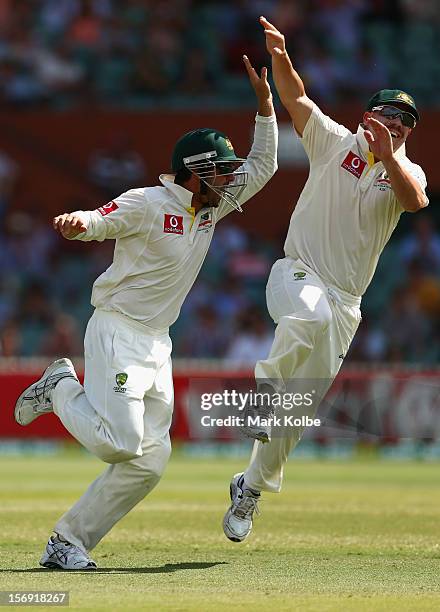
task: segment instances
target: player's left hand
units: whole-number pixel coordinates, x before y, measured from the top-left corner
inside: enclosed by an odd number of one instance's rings
[[[379,121],[371,117],[365,120],[367,129],[365,132],[365,137],[369,145],[371,151],[377,159],[383,162],[393,158],[393,140],[390,132],[386,126]]]
[[[263,101],[271,99],[272,95],[270,86],[267,80],[267,68],[263,67],[261,70],[261,75],[259,76],[246,55],[243,55],[243,59],[249,78],[251,84],[259,101]]]

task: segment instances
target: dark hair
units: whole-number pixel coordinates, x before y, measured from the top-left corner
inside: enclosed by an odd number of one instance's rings
[[[192,174],[191,171],[186,168],[185,168],[178,170],[175,176],[175,178],[174,183],[182,186],[182,185],[190,179]]]

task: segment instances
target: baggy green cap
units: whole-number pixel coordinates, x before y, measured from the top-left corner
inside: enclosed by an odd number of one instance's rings
[[[213,162],[244,162],[245,159],[236,157],[231,141],[225,134],[212,128],[200,128],[187,133],[180,138],[175,145],[172,157],[172,171],[177,172],[185,168],[184,159],[197,155],[211,153],[209,157]]]
[[[382,89],[371,97],[367,105],[367,110],[370,110],[374,107],[382,105],[396,103],[403,104],[408,108],[408,112],[412,114],[418,122],[420,120],[419,113],[418,113],[414,98],[410,95],[403,91],[398,89]]]

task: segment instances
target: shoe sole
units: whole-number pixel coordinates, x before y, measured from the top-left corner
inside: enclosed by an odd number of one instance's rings
[[[94,571],[98,569],[97,566],[88,566],[80,568],[74,569],[70,568],[70,569],[65,568],[53,562],[48,561],[48,562],[43,563],[39,562],[41,566],[46,568],[47,569],[63,571]]]
[[[15,420],[18,424],[22,426],[26,426],[33,422],[40,415],[36,414],[34,418],[29,421],[25,423],[20,422],[19,417],[19,413],[21,406],[22,401],[25,397],[28,392],[35,386],[41,382],[47,375],[50,375],[49,372],[55,365],[62,361],[67,365],[70,372],[70,367],[75,372],[73,364],[68,358],[62,358],[64,359],[57,360],[48,366],[44,371],[40,379],[33,383],[23,390],[16,402],[14,410],[14,416]],[[59,367],[57,365],[56,369]]]
[[[265,432],[260,432],[256,433],[250,430],[245,427],[242,427],[242,431],[245,436],[251,439],[257,440],[263,444],[268,443],[271,441],[271,437]]]

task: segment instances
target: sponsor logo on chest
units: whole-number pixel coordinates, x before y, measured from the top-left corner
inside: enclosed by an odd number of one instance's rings
[[[341,167],[343,168],[359,179],[361,176],[367,164],[367,162],[361,159],[361,158],[351,151],[350,151],[342,162]]]
[[[164,214],[164,218],[163,233],[180,234],[182,235],[184,233],[183,226],[183,216],[168,214]]]

